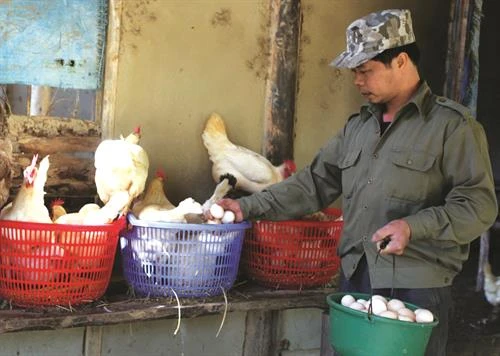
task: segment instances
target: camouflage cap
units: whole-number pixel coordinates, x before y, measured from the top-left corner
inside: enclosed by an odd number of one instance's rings
[[[347,49],[332,61],[329,65],[340,67],[354,68],[373,58],[385,50],[409,44],[415,42],[415,38],[412,27],[411,12],[406,9],[390,9],[368,14],[368,15],[356,20],[349,25],[346,32]]]

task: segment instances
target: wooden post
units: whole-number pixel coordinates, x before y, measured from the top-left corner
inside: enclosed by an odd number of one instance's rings
[[[102,342],[103,326],[86,326],[84,334],[84,349],[83,356],[100,356],[102,353]]]
[[[321,341],[320,356],[334,356],[334,352],[330,342],[330,329],[329,314],[326,310],[322,314],[322,322],[321,337]]]
[[[270,61],[266,86],[266,92],[264,118],[264,133],[263,154],[274,164],[280,164],[285,159],[293,159],[293,143],[296,89],[297,85],[298,45],[301,20],[300,0],[271,0],[270,48]]]
[[[242,356],[271,355],[275,355],[277,347],[277,323],[279,311],[273,310],[266,311],[264,310],[252,310],[247,312],[245,330],[243,349]]]
[[[117,82],[119,59],[119,51],[121,26],[122,0],[110,0],[109,5],[109,18],[106,48],[106,55],[104,75],[104,85],[102,99],[102,109],[101,118],[96,112],[96,122],[101,122],[102,134],[103,139],[111,138],[114,134],[115,118],[115,106],[117,86]],[[101,104],[99,100],[97,105]]]
[[[31,86],[31,91],[30,104],[28,116],[49,116],[49,112],[51,111],[52,97],[52,88],[45,86],[36,86]]]

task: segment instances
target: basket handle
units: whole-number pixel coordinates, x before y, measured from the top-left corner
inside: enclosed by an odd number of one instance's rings
[[[374,266],[376,265],[381,251],[386,248],[389,243],[390,243],[392,234],[388,236],[384,237],[384,238],[380,244],[375,259]],[[396,255],[392,254],[392,279],[390,297],[392,299],[394,294],[394,290],[395,268],[395,256]],[[371,290],[368,309],[368,318],[371,322],[371,317],[373,314],[372,303],[374,291],[373,293],[373,284],[371,284]]]

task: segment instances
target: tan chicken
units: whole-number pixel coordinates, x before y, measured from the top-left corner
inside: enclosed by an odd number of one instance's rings
[[[137,217],[139,216],[143,209],[149,205],[155,205],[162,209],[167,209],[165,210],[176,208],[168,199],[165,194],[164,188],[165,174],[161,169],[158,169],[154,178],[150,182],[141,198],[135,201],[132,207],[132,213]]]
[[[120,214],[125,214],[128,210],[133,200],[141,194],[144,190],[149,168],[149,160],[146,152],[138,143],[141,135],[140,128],[136,128],[133,132],[125,138],[105,140],[100,143],[96,150],[95,155],[94,162],[96,170],[95,175],[95,183],[99,197],[105,205],[116,192],[127,192],[128,198],[124,206],[120,208]]]
[[[12,145],[10,140],[6,138],[0,138],[0,207],[4,205],[8,201],[9,197],[12,178],[13,167],[12,156]]]
[[[60,199],[55,199],[55,200],[51,202],[51,217],[52,221],[56,221],[60,216],[65,215],[67,214],[66,210],[63,205],[64,205],[64,200]]]
[[[44,203],[44,197],[45,193],[44,189],[47,177],[49,166],[49,156],[44,157],[41,161],[38,167],[36,166],[38,155],[34,155],[31,163],[23,172],[24,178],[23,183],[13,201],[4,207],[0,213],[0,219],[31,222],[46,223],[53,223],[48,210]]]
[[[234,144],[228,138],[224,122],[218,113],[213,113],[207,121],[202,136],[203,142],[208,151],[209,157],[212,162],[212,176],[215,181],[219,182],[222,175],[229,173],[237,179],[236,188],[251,193],[260,191],[273,184],[280,182],[295,172],[296,167],[293,161],[287,160],[283,162],[280,166],[275,166],[263,156],[246,148]]]

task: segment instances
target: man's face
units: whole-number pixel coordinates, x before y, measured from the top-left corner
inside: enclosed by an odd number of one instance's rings
[[[380,104],[386,103],[396,96],[398,91],[398,75],[399,73],[395,65],[395,59],[393,59],[390,66],[387,66],[381,62],[370,60],[352,70],[354,77],[354,83],[360,92],[362,96],[366,98],[369,102]]]

